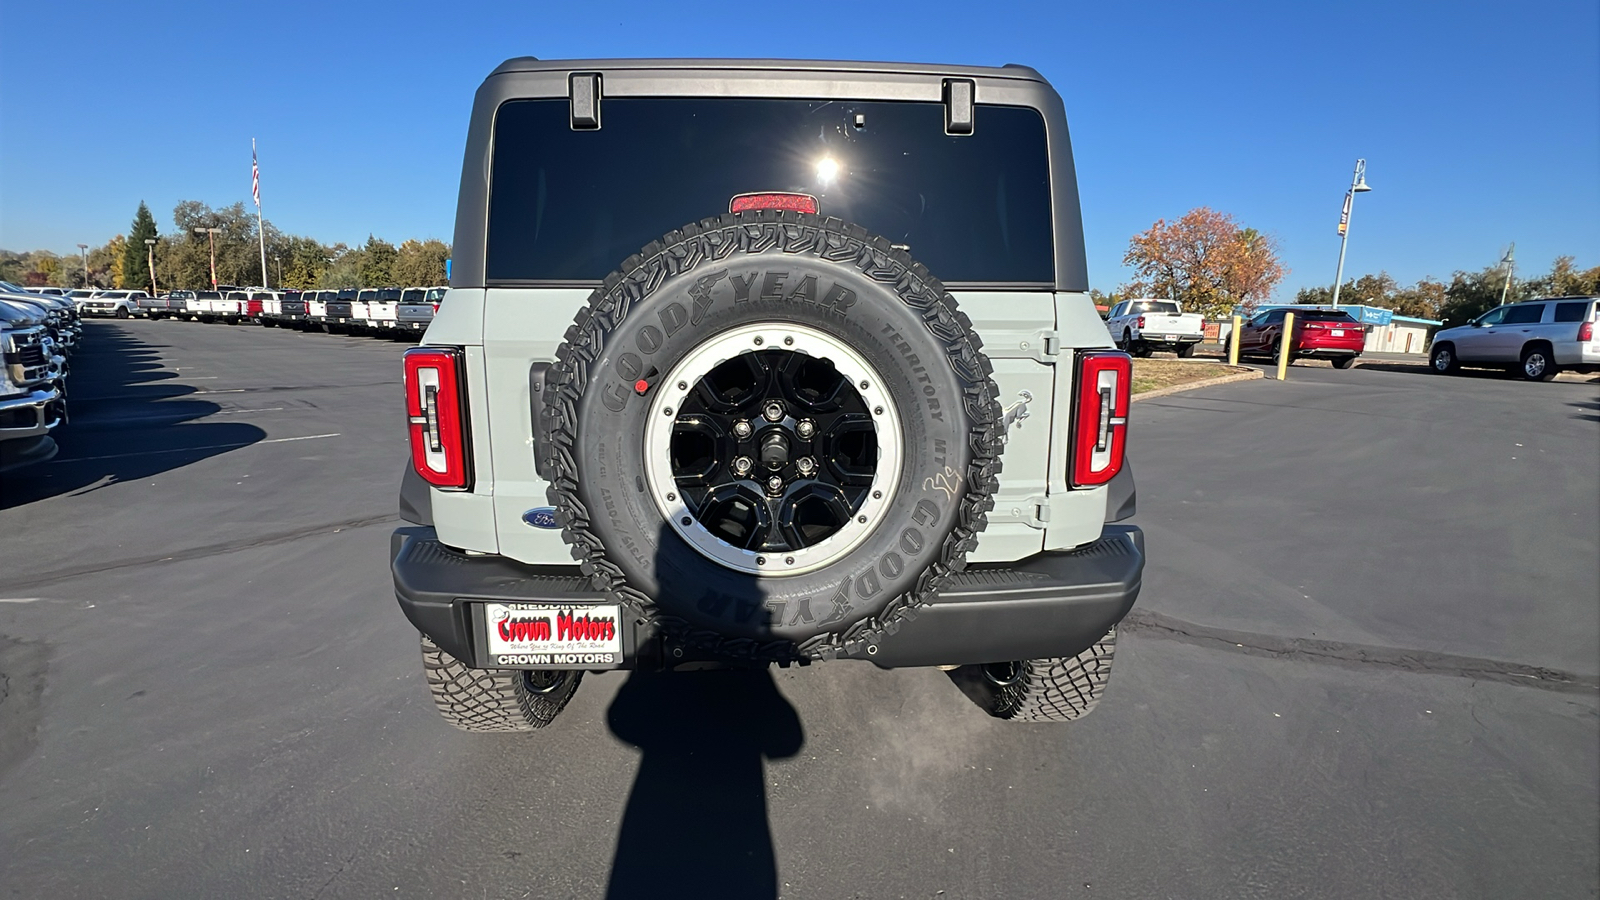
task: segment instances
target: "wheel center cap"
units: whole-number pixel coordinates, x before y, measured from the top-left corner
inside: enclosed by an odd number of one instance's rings
[[[761,438],[759,456],[762,464],[772,471],[777,471],[786,466],[789,460],[790,447],[787,438],[781,430],[771,429]]]

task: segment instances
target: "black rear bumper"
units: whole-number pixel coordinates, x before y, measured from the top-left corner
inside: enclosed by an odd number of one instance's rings
[[[1004,567],[977,566],[951,577],[939,594],[893,634],[848,656],[886,667],[953,665],[1076,655],[1092,645],[1127,614],[1139,593],[1144,562],[1144,538],[1137,526],[1107,525],[1098,541],[1072,551],[1046,552]],[[408,527],[395,530],[391,543],[391,565],[398,602],[410,621],[443,649],[469,664],[483,666],[469,604],[483,601],[589,604],[609,602],[605,593],[594,591],[574,566],[530,566],[498,556],[466,556],[440,544],[432,527]],[[626,667],[653,667],[700,658],[646,629],[627,628],[621,634]]]

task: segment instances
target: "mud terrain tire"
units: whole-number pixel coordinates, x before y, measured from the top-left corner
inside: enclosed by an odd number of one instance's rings
[[[526,732],[547,726],[571,699],[581,681],[582,671],[534,671],[471,668],[440,648],[425,634],[420,636],[425,678],[437,709],[446,721],[461,731],[484,733]]]
[[[1070,721],[1088,714],[1100,701],[1108,684],[1115,649],[1116,633],[1114,627],[1094,645],[1075,657],[1026,660],[1002,664],[963,666],[947,673],[960,689],[981,708],[996,718],[1019,722]]]
[[[764,211],[707,219],[670,233],[623,262],[588,299],[558,350],[543,408],[554,446],[549,496],[572,552],[596,589],[614,592],[636,616],[684,644],[724,657],[755,659],[830,658],[847,651],[875,652],[878,638],[896,630],[964,561],[985,526],[999,467],[1001,409],[982,344],[946,289],[906,252],[856,226],[810,214]],[[841,542],[813,568],[774,573],[788,563],[784,551],[744,550],[746,561],[772,554],[770,569],[741,568],[713,558],[714,542],[693,543],[690,518],[668,520],[662,504],[676,496],[646,485],[646,435],[657,393],[686,387],[669,374],[699,349],[742,329],[777,329],[768,347],[716,357],[725,361],[782,349],[784,327],[807,332],[865,361],[898,424],[897,477],[885,476],[882,504],[853,543]],[[713,470],[731,464],[721,451],[711,456]],[[679,412],[663,409],[677,434]],[[837,528],[854,528],[849,513]]]

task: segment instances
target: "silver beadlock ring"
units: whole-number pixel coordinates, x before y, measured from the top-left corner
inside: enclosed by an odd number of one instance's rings
[[[896,404],[883,387],[885,380],[860,354],[839,339],[820,330],[796,324],[771,322],[744,326],[720,334],[693,350],[660,381],[646,418],[644,461],[646,487],[666,523],[688,544],[704,556],[732,570],[760,577],[779,577],[806,573],[826,566],[855,549],[877,528],[897,491],[902,468],[902,432]],[[745,550],[725,542],[707,530],[684,501],[673,476],[670,454],[675,419],[664,411],[682,409],[684,401],[706,374],[738,354],[758,349],[793,352],[828,361],[874,412],[872,419],[879,456],[860,508],[835,532],[813,546],[773,553]]]

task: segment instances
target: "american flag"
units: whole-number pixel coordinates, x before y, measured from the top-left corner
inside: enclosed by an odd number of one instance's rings
[[[259,209],[260,206],[259,179],[259,169],[257,161],[255,141],[252,138],[252,191],[255,204]]]

